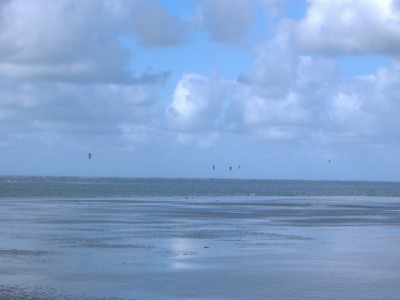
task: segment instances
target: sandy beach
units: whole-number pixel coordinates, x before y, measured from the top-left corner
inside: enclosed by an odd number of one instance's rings
[[[0,299],[379,299],[397,299],[400,292],[400,198],[358,197],[311,197],[163,198],[155,197],[127,199],[1,199],[0,240]]]

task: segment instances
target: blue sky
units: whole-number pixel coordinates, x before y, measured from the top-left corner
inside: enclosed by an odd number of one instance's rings
[[[311,0],[307,1],[263,0],[117,0],[104,1],[50,0],[36,1],[8,0],[0,3],[0,175],[41,175],[221,178],[380,180],[400,181],[400,98],[398,91],[400,84],[400,5],[399,0]],[[88,160],[88,151],[94,155]]]

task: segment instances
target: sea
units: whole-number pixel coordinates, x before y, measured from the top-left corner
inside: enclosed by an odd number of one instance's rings
[[[125,198],[144,197],[225,197],[270,196],[356,196],[379,197],[400,197],[400,182],[339,181],[299,180],[225,179],[176,179],[154,178],[127,178],[105,177],[58,177],[36,176],[0,176],[0,197],[21,197],[38,198],[42,197],[71,198],[115,198],[121,197]]]
[[[1,176],[0,181],[0,299],[76,300],[191,299],[195,300],[284,299],[348,299],[352,300],[379,299],[400,299],[400,182],[205,179],[74,177]]]

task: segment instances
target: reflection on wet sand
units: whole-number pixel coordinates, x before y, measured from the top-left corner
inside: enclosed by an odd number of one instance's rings
[[[269,298],[288,299],[339,299],[396,299],[400,291],[398,284],[400,277],[400,199],[395,198],[315,197],[253,197],[249,198],[138,199],[44,200],[1,199],[2,216],[0,223],[0,299],[105,299],[265,299]]]

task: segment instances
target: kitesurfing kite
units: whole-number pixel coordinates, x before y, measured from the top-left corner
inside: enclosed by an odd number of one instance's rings
[[[88,156],[89,161],[90,160],[92,156],[92,155],[89,151]]]

